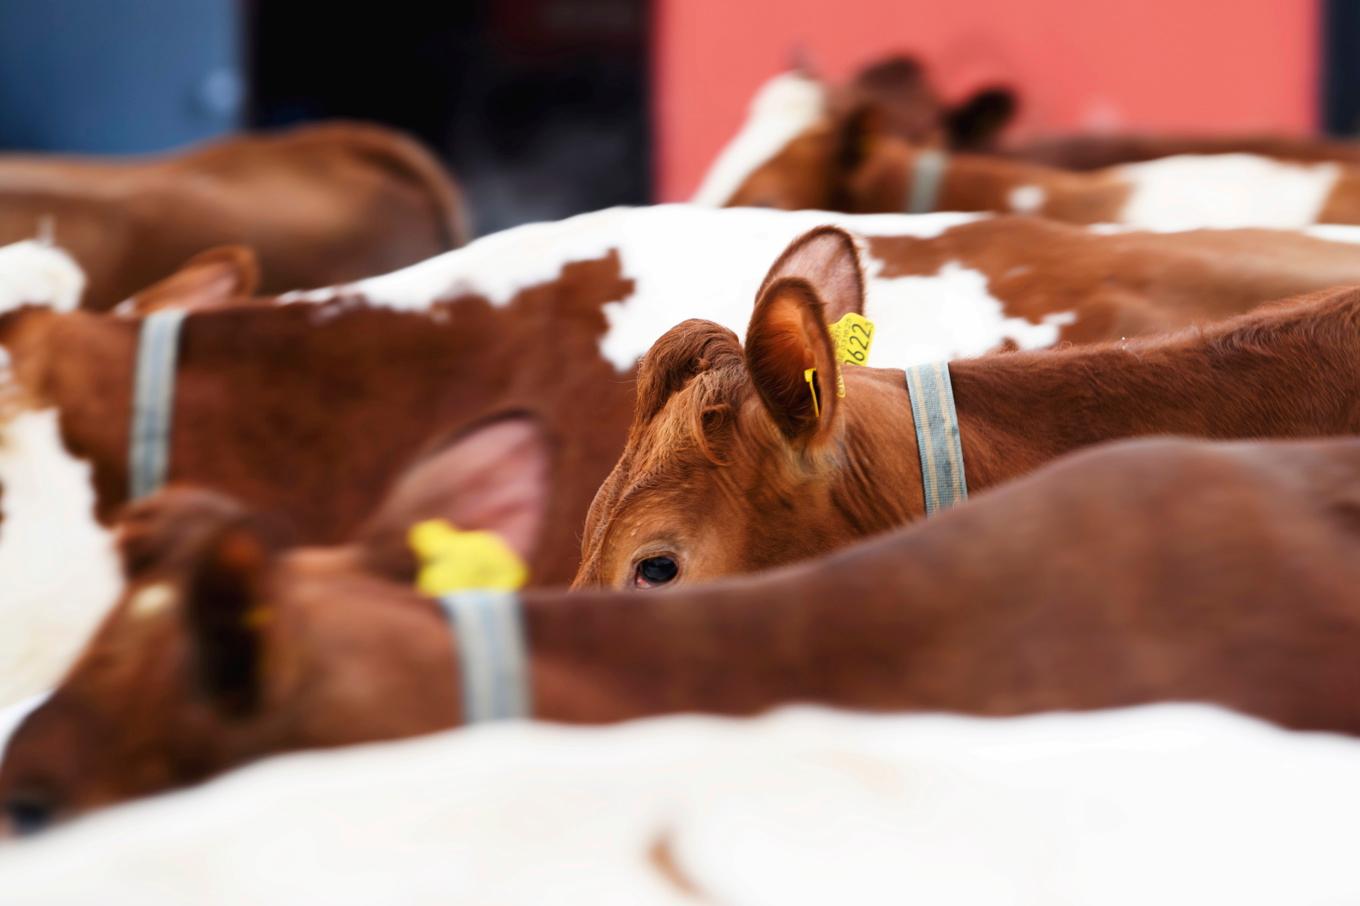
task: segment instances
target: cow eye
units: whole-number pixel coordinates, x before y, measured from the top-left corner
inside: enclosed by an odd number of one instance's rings
[[[641,588],[657,587],[669,583],[675,579],[678,574],[678,564],[671,556],[656,556],[641,560],[635,568],[634,585]]]
[[[26,796],[14,796],[4,803],[3,812],[16,835],[23,836],[34,834],[44,829],[51,823],[54,813],[50,804],[43,799]]]

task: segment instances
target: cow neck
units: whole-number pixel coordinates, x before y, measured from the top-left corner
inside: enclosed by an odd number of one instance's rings
[[[935,199],[935,209],[969,211],[1007,211],[1011,209],[1010,193],[1020,186],[1032,186],[1050,193],[1056,189],[1059,175],[1047,168],[985,156],[960,154],[951,155]],[[914,161],[922,157],[926,152],[914,154]]]
[[[1116,219],[1128,192],[1127,186],[1105,173],[1070,173],[1047,167],[990,156],[960,154],[951,155],[934,199],[935,210],[1010,212],[1037,214],[1075,223],[1109,222]],[[921,153],[911,154],[907,167],[914,172]],[[885,197],[882,210],[893,210]],[[907,180],[913,191],[916,183]]]
[[[1058,351],[1007,354],[953,362],[950,367],[970,488],[974,490],[1017,476],[1059,456],[1090,445],[1128,437],[1175,434],[1214,439],[1313,437],[1355,432],[1360,426],[1360,294],[1346,290],[1231,321],[1206,331],[1190,330],[1169,339],[1130,342]]]
[[[807,701],[866,708],[899,708],[906,700],[908,645],[896,646],[898,663],[884,663],[882,625],[868,629],[881,616],[876,610],[847,607],[843,592],[826,572],[803,568],[753,580],[746,579],[658,592],[527,593],[522,600],[534,718],[570,722],[603,722],[685,711],[738,715],[755,713],[788,701]],[[853,650],[864,641],[864,658]],[[896,677],[896,682],[884,682],[886,673]]]

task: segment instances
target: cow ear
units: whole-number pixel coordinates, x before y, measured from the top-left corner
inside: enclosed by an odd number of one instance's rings
[[[495,531],[524,561],[531,561],[547,518],[551,494],[552,445],[539,419],[525,412],[500,413],[464,430],[420,458],[401,475],[359,537],[364,567],[399,581],[413,582],[418,564],[407,542],[411,526],[430,519],[444,519],[458,529]]]
[[[772,268],[758,296],[745,343],[747,366],[757,391],[776,424],[789,440],[807,442],[824,435],[833,424],[838,412],[836,353],[826,323],[848,311],[859,311],[863,304],[863,279],[853,238],[836,228],[819,228],[796,240]]]
[[[184,619],[191,641],[193,671],[201,691],[223,714],[242,718],[257,711],[262,698],[266,630],[274,615],[266,588],[274,562],[274,549],[262,530],[245,516],[228,521],[209,532],[196,556],[191,560],[184,586]]]
[[[252,295],[258,287],[260,275],[258,260],[253,250],[240,244],[211,248],[191,258],[175,273],[137,293],[119,308],[119,314],[143,316],[165,309],[200,311],[223,307],[240,298]]]
[[[1009,88],[997,86],[981,90],[949,111],[946,117],[946,127],[949,137],[949,147],[956,150],[984,150],[993,147],[998,140],[999,135],[1014,117],[1018,110],[1018,100],[1014,92]]]
[[[774,282],[783,278],[798,278],[806,281],[813,286],[823,307],[826,323],[833,323],[848,313],[864,313],[865,287],[857,241],[849,232],[835,226],[823,226],[815,229],[794,240],[769,269],[757,297],[757,303]]]
[[[180,597],[182,618],[189,640],[191,672],[201,693],[219,710],[234,717],[250,714],[261,700],[264,630],[272,616],[265,587],[284,534],[280,528],[248,512],[227,497],[197,489],[173,487],[129,505],[120,516],[116,534],[129,582],[133,587],[131,606],[137,610],[170,599],[165,593],[171,589]]]

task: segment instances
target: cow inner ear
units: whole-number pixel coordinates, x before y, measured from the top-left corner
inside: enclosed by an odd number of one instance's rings
[[[532,561],[546,525],[552,494],[553,445],[539,418],[527,412],[504,412],[492,416],[464,430],[419,459],[397,479],[379,509],[359,536],[366,569],[402,581],[413,580],[417,564],[407,539],[412,526],[428,520],[443,520],[458,529],[495,532],[524,562]]]
[[[768,412],[785,437],[793,441],[808,442],[826,431],[838,412],[837,375],[833,344],[823,318],[823,306],[812,286],[799,278],[784,278],[768,286],[757,303],[746,341],[747,366],[755,386]]]

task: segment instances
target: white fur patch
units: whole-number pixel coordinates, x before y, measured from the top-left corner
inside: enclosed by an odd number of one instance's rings
[[[792,141],[823,118],[826,107],[826,89],[819,81],[794,73],[786,73],[771,79],[754,96],[747,119],[738,133],[718,155],[692,199],[692,203],[717,207],[726,204],[756,170],[777,155]]]
[[[934,276],[878,277],[884,262],[869,259],[869,302],[865,311],[876,327],[870,364],[879,367],[901,367],[929,362],[981,355],[1010,339],[1022,349],[1044,348],[1057,342],[1061,326],[1075,322],[1075,312],[1050,313],[1039,323],[1005,315],[1002,303],[988,292],[986,275],[955,262],[946,262]]]
[[[1144,906],[1160,904],[1311,905],[1360,902],[1353,842],[1360,836],[1360,742],[1336,735],[1294,733],[1209,707],[1167,705],[1117,711],[986,720],[949,716],[867,717],[817,710],[789,710],[752,721],[674,716],[597,729],[511,722],[400,742],[294,755],[251,766],[199,789],[112,810],[0,853],[6,904],[69,903],[359,904],[610,904],[762,906],[965,904]],[[667,871],[700,892],[691,897]]]
[[[27,715],[37,708],[49,697],[50,693],[45,692],[40,694],[34,695],[15,703],[0,707],[0,764],[3,764],[3,757],[10,739],[17,728]]]
[[[1115,168],[1132,190],[1119,219],[1124,223],[1147,229],[1169,231],[1202,228],[1270,227],[1279,228],[1301,228],[1316,222],[1339,176],[1340,168],[1334,163],[1311,164],[1282,162],[1249,154],[1183,155]]]
[[[86,282],[84,272],[70,255],[60,248],[35,240],[28,240],[0,247],[0,314],[27,304],[48,306],[60,311],[70,311],[78,307]]]
[[[154,617],[170,609],[175,604],[176,596],[174,587],[169,582],[159,582],[142,587],[132,596],[128,606],[128,612],[133,618],[142,619]]]
[[[1303,232],[1312,237],[1329,241],[1354,244],[1360,244],[1360,226],[1336,224],[1320,224],[1306,228]]]
[[[348,295],[362,296],[366,303],[406,311],[425,311],[434,302],[461,293],[479,294],[498,307],[507,304],[521,289],[554,280],[565,263],[600,258],[612,250],[619,252],[624,277],[634,280],[634,290],[625,300],[604,305],[609,328],[601,341],[601,354],[620,371],[628,371],[664,332],[686,318],[707,318],[744,334],[761,280],[784,248],[799,235],[821,224],[837,224],[859,235],[935,237],[951,227],[979,219],[980,215],[959,213],[856,215],[814,211],[785,212],[760,209],[716,209],[685,205],[668,205],[640,208],[618,208],[578,216],[559,222],[527,225],[482,238],[465,247],[387,275],[336,288],[293,293],[281,298],[284,303],[323,303]],[[874,349],[874,363],[900,365]],[[947,356],[951,349],[940,346],[930,358]],[[876,284],[869,285],[870,306],[875,306]]]
[[[110,606],[115,602],[122,586],[122,576],[111,533],[94,518],[95,497],[89,464],[70,455],[61,441],[57,410],[21,412],[0,425],[0,707],[53,687]]]
[[[1011,210],[1018,213],[1031,214],[1040,210],[1046,199],[1046,192],[1042,187],[1035,185],[1022,185],[1012,189],[1008,195],[1008,203]]]

